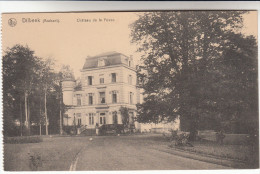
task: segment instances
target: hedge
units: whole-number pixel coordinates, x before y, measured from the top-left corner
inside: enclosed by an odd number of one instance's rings
[[[24,136],[20,137],[5,137],[4,139],[4,143],[11,144],[16,144],[31,143],[38,143],[43,141],[44,140],[40,137],[34,136],[33,137],[31,136]]]

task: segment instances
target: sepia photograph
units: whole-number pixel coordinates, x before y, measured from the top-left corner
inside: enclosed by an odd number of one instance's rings
[[[258,55],[258,11],[240,10],[159,10],[151,11],[104,12],[2,13],[2,51],[3,141],[4,171],[103,171],[190,170],[259,169]]]

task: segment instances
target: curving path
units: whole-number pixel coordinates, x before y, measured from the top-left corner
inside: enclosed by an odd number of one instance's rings
[[[150,140],[143,136],[118,136],[120,137],[112,136],[107,137],[94,137],[93,141],[89,141],[80,151],[72,164],[73,170],[137,170],[169,170],[192,169],[226,169],[227,167],[199,161],[170,154],[169,153],[160,151],[160,149],[167,148],[166,143],[159,143],[159,141]]]

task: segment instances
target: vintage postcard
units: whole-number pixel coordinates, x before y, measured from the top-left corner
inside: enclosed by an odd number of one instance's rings
[[[104,12],[50,13],[2,13],[2,73],[4,160],[4,171],[90,171],[147,170],[177,170],[254,169],[259,168],[259,126],[258,103],[258,44],[257,11],[230,10],[198,11],[173,11]]]

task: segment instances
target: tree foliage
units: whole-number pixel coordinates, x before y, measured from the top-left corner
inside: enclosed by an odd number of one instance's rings
[[[171,11],[169,12],[147,12],[140,15],[138,19],[131,25],[132,29],[132,42],[137,44],[139,47],[138,51],[143,53],[142,61],[143,65],[139,66],[138,75],[140,85],[144,90],[145,99],[143,104],[139,105],[139,121],[146,122],[152,121],[156,122],[164,120],[172,121],[180,114],[182,128],[188,130],[192,133],[195,133],[201,121],[205,118],[211,118],[213,122],[228,119],[232,115],[241,116],[241,110],[245,113],[249,113],[250,109],[246,105],[254,103],[253,106],[257,105],[257,101],[254,96],[256,91],[256,54],[256,42],[254,37],[246,37],[238,32],[243,26],[243,17],[244,11]],[[254,107],[252,114],[254,117],[257,111]],[[247,98],[254,97],[254,101],[248,101]]]
[[[15,45],[15,46],[7,50],[3,58],[3,98],[5,102],[4,108],[4,125],[8,126],[9,125],[5,120],[10,120],[10,118],[16,119],[21,118],[22,110],[21,104],[24,99],[24,105],[25,111],[24,115],[25,121],[29,119],[30,106],[28,106],[28,96],[33,94],[35,92],[33,88],[37,82],[37,75],[36,75],[40,65],[40,61],[38,57],[35,56],[33,51],[31,51],[28,47],[24,47],[20,45]],[[30,131],[30,128],[27,123],[27,131]],[[10,111],[6,113],[5,111]],[[3,130],[8,130],[7,128]]]
[[[120,110],[122,121],[122,123],[125,129],[126,128],[129,126],[129,115],[130,117],[129,113],[129,109],[126,107],[120,107],[119,112]]]
[[[61,95],[60,74],[52,71],[52,68],[54,64],[52,60],[44,60],[36,56],[34,52],[28,46],[16,45],[6,50],[3,57],[3,92],[4,128],[4,135],[12,136],[16,135],[35,134],[30,132],[30,127],[40,125],[38,124],[46,125],[46,121],[44,113],[44,96],[45,90],[47,95],[48,113],[50,117],[49,121],[52,126],[51,130],[54,134],[59,118],[59,99],[63,96]],[[20,123],[21,129],[17,129],[18,124],[15,124],[16,120]]]

